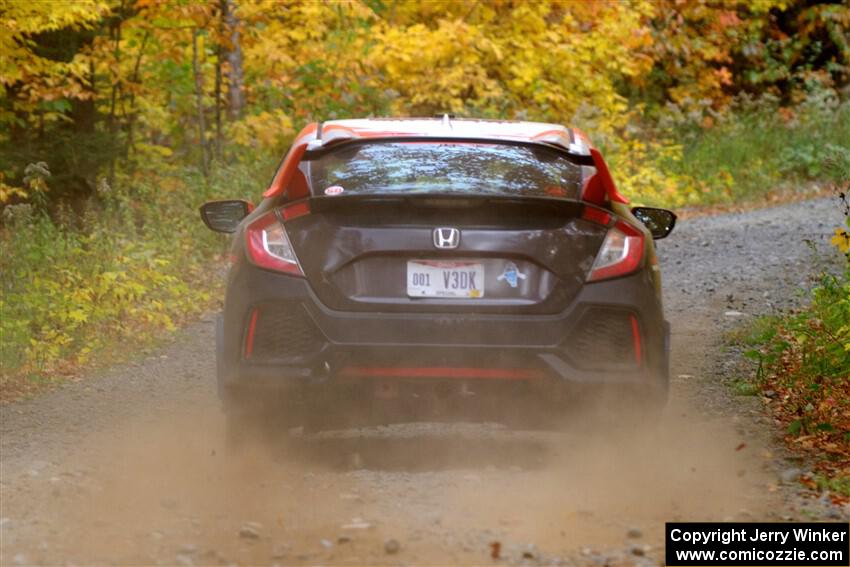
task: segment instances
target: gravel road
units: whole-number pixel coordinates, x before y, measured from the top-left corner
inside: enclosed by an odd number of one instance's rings
[[[673,398],[661,422],[628,432],[572,424],[564,432],[518,432],[491,424],[421,424],[374,428],[295,439],[279,446],[254,447],[235,459],[222,451],[223,425],[214,389],[212,316],[187,328],[166,348],[31,400],[0,407],[0,564],[151,564],[176,565],[282,564],[497,564],[524,564],[662,565],[664,521],[850,518],[850,512],[803,493],[792,479],[806,464],[785,454],[757,398],[732,398],[726,384],[741,373],[740,357],[722,345],[724,332],[752,316],[793,304],[814,269],[812,246],[828,255],[828,238],[841,219],[836,204],[819,200],[762,210],[682,221],[670,237],[659,243],[667,314],[673,325]]]

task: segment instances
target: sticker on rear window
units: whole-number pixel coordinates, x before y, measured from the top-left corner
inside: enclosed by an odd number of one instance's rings
[[[324,191],[324,194],[329,196],[338,195],[344,192],[344,187],[337,185],[327,187]]]

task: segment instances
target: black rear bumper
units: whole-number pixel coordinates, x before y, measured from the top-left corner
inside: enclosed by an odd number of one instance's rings
[[[391,313],[332,311],[315,296],[306,280],[243,266],[232,272],[218,341],[220,393],[230,389],[283,389],[314,383],[330,384],[348,379],[376,377],[391,378],[396,367],[398,380],[503,380],[517,377],[571,383],[646,385],[658,390],[667,388],[669,330],[648,272],[642,271],[624,278],[586,285],[563,313],[541,315],[511,314]],[[516,370],[507,375],[497,370]],[[634,343],[636,329],[640,347]]]

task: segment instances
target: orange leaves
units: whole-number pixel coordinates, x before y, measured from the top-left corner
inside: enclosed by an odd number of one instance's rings
[[[658,3],[658,13],[651,23],[655,40],[655,66],[663,72],[663,82],[667,84],[667,92],[675,102],[686,107],[700,100],[710,100],[715,108],[722,108],[729,101],[729,88],[736,84],[730,65],[742,49],[755,50],[760,43],[757,34],[766,21],[762,14],[782,3],[774,0],[761,0],[757,3],[733,1],[713,4],[690,0],[663,0]]]
[[[738,16],[736,12],[732,11],[720,11],[717,15],[717,25],[722,28],[734,27],[738,26],[742,24],[742,20]]]
[[[732,85],[732,75],[727,67],[724,66],[719,69],[715,70],[714,72],[717,77],[718,82],[722,85]]]

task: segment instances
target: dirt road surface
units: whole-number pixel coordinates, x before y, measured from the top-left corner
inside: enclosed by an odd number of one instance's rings
[[[807,465],[784,454],[758,398],[733,398],[727,384],[741,372],[737,355],[721,346],[724,332],[748,318],[790,303],[813,269],[809,242],[826,254],[828,237],[841,220],[835,204],[821,200],[763,210],[683,221],[669,239],[659,242],[667,314],[673,326],[673,399],[660,423],[625,432],[574,422],[563,432],[525,432],[488,424],[419,424],[373,428],[298,438],[279,445],[252,447],[236,459],[223,451],[223,421],[215,395],[212,317],[188,328],[169,347],[29,401],[3,406],[0,427],[0,563],[5,565],[48,564],[186,565],[323,564],[528,564],[662,565],[664,521],[822,519],[849,518],[849,512],[802,493],[794,479]]]

